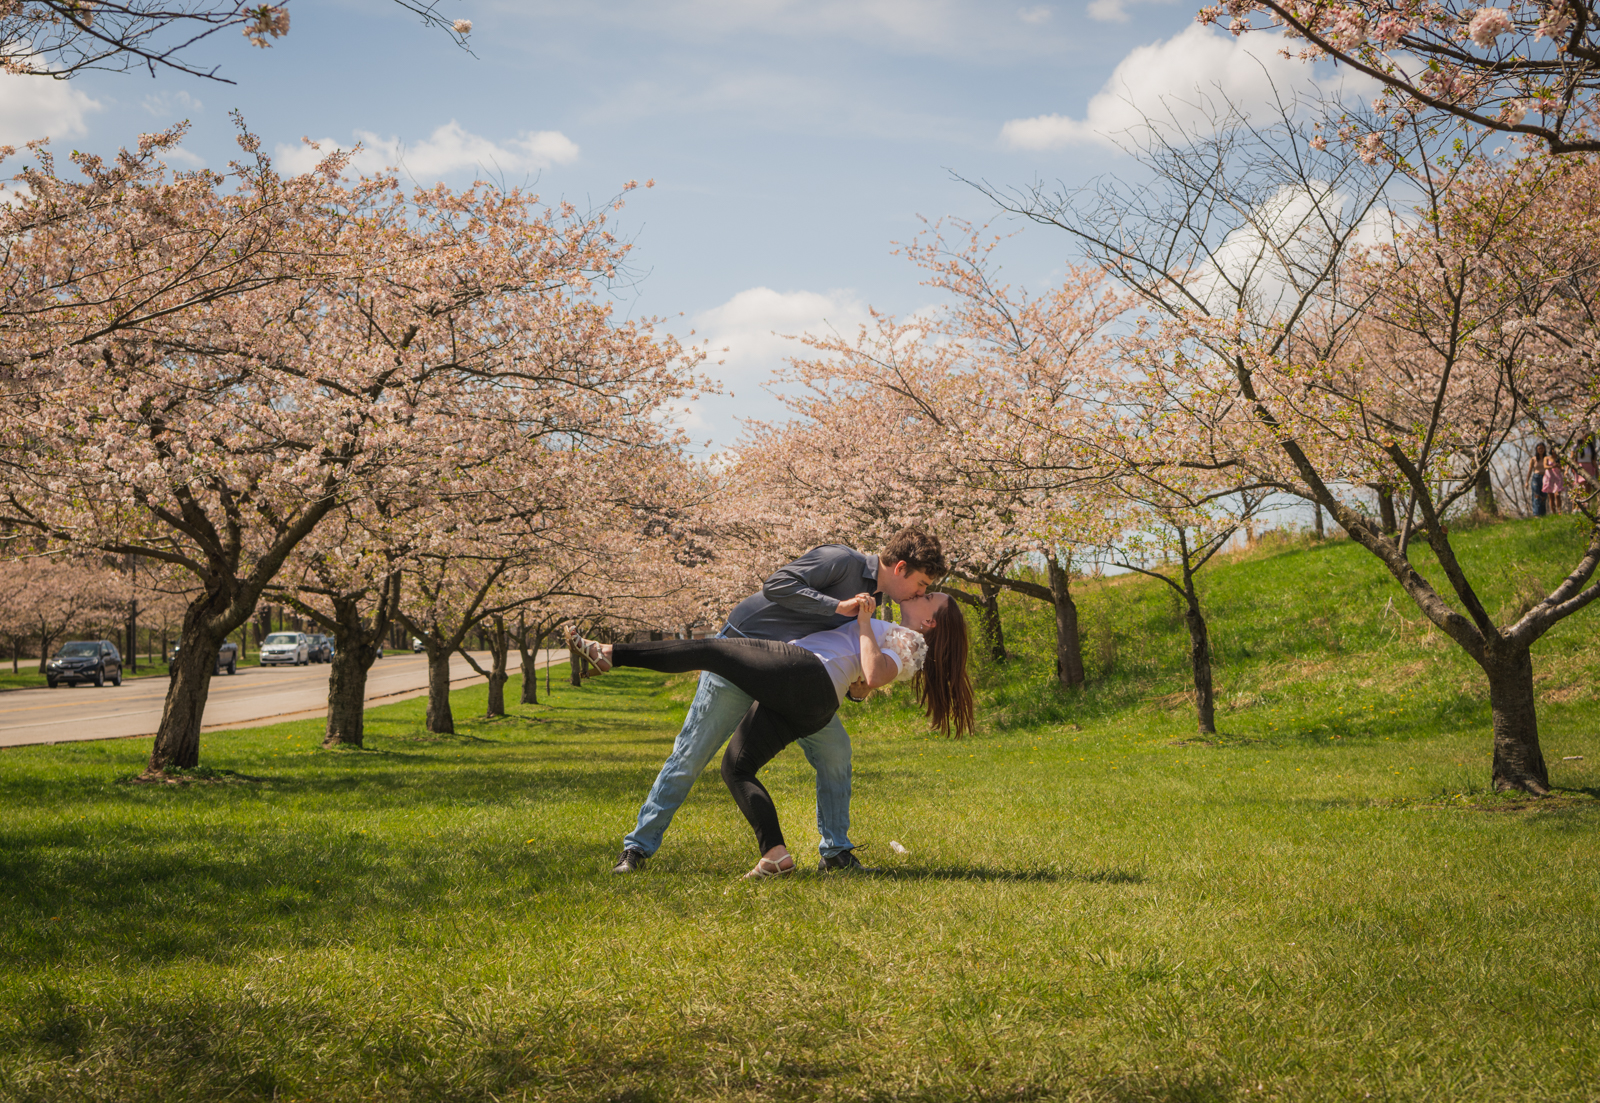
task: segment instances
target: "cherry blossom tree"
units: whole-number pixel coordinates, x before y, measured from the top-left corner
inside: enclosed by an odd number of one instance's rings
[[[904,251],[928,274],[925,284],[951,296],[943,311],[935,316],[937,338],[959,349],[970,366],[982,425],[965,427],[954,456],[960,482],[979,494],[997,495],[1012,530],[988,551],[994,565],[972,573],[999,628],[992,592],[1003,587],[1052,606],[1056,623],[1058,680],[1063,687],[1076,687],[1084,681],[1077,607],[1070,588],[1074,555],[1104,543],[1116,525],[1104,507],[1102,486],[1107,474],[1071,427],[1088,425],[1103,405],[1106,388],[1118,380],[1119,349],[1110,331],[1128,312],[1131,300],[1108,285],[1103,273],[1091,266],[1068,266],[1061,283],[1037,295],[1007,283],[996,253],[1004,239],[954,218],[932,227]],[[1045,585],[1027,578],[1008,567],[1024,556],[1043,559]],[[991,518],[979,518],[979,531],[1003,532]]]
[[[26,594],[31,578],[30,564],[21,560],[0,561],[0,637],[4,638],[11,653],[13,673],[18,673],[18,657],[23,641],[32,629],[24,613]]]
[[[1473,495],[1479,472],[1508,432],[1560,394],[1570,417],[1584,422],[1595,408],[1594,332],[1587,319],[1595,268],[1594,190],[1567,187],[1587,166],[1544,159],[1506,171],[1480,148],[1412,113],[1387,130],[1379,150],[1325,140],[1313,121],[1288,109],[1258,124],[1233,112],[1205,131],[1153,132],[1140,151],[1151,180],[1072,195],[1037,188],[996,198],[1018,213],[1066,231],[1163,320],[1141,365],[1146,385],[1187,416],[1192,437],[1250,470],[1259,482],[1319,504],[1394,577],[1425,617],[1472,657],[1486,675],[1494,736],[1493,785],[1543,794],[1550,784],[1538,737],[1530,648],[1550,627],[1599,597],[1600,529],[1587,505],[1589,543],[1568,576],[1538,604],[1497,626],[1449,537],[1448,511]],[[1337,489],[1372,484],[1395,486],[1405,499],[1392,536]],[[1440,589],[1411,562],[1413,543],[1421,539],[1438,562],[1445,587]]]
[[[532,449],[505,463],[507,456],[478,472],[479,495],[454,495],[429,528],[442,534],[433,547],[412,557],[397,615],[422,644],[429,661],[429,731],[453,733],[454,719],[449,697],[451,658],[458,653],[489,683],[489,716],[505,715],[503,696],[512,637],[506,618],[529,610],[566,619],[593,615],[628,596],[648,539],[636,516],[641,501],[655,501],[663,471],[672,469],[680,440],[655,419],[641,418],[631,425],[632,440],[610,439],[605,446]],[[491,664],[487,670],[465,648],[473,633],[482,630],[490,646]]]
[[[553,541],[507,539],[488,546],[480,539],[419,556],[416,565],[405,573],[405,589],[396,614],[422,644],[428,659],[429,694],[425,725],[430,732],[452,734],[456,731],[450,699],[450,661],[458,653],[489,683],[489,716],[505,715],[503,689],[508,677],[508,656],[512,641],[504,618],[530,606],[579,592],[582,561],[549,571],[550,558],[557,551]],[[486,671],[466,650],[471,634],[488,625],[492,667]]]
[[[54,561],[39,557],[19,559],[0,564],[0,636],[4,636],[12,648],[14,669],[16,653],[24,645],[38,645],[38,674],[46,674],[51,650],[70,632],[95,630],[115,618],[124,606],[117,576],[93,555]]]
[[[518,651],[522,676],[519,699],[520,704],[538,704],[538,660],[546,641],[552,637],[558,625],[568,618],[562,608],[531,602],[518,610],[514,628],[508,626],[510,642]]]
[[[977,595],[955,587],[947,591],[975,608],[992,658],[1003,661],[1006,652],[997,596],[1003,588],[1052,605],[1057,625],[1057,680],[1069,689],[1084,682],[1077,613],[1070,586],[1074,549],[1098,543],[1106,522],[1092,486],[1100,476],[1075,441],[1025,423],[1019,411],[1032,409],[1056,426],[1086,413],[1085,399],[1103,386],[1112,351],[1105,329],[1127,308],[1092,269],[1071,269],[1062,284],[1039,296],[1003,283],[994,252],[999,240],[963,222],[934,227],[903,251],[928,273],[927,283],[950,297],[944,308],[904,323],[879,314],[854,337],[807,336],[810,355],[794,358],[787,378],[801,387],[788,401],[798,418],[785,426],[757,426],[741,451],[745,465],[779,503],[805,503],[799,514],[871,546],[911,520],[924,520],[938,530],[956,577],[976,587]],[[1043,563],[1045,583],[1028,577],[1023,566]]]
[[[329,518],[300,547],[268,592],[303,613],[335,639],[329,674],[328,715],[323,747],[363,746],[366,687],[369,671],[380,656],[400,601],[404,546],[397,547],[386,504],[363,499],[347,504]]]
[[[1503,7],[1481,7],[1467,0],[1231,0],[1201,9],[1200,21],[1224,23],[1236,34],[1276,30],[1297,46],[1297,55],[1309,59],[1330,57],[1382,83],[1385,89],[1378,112],[1423,110],[1439,117],[1509,135],[1521,135],[1555,153],[1600,151],[1600,134],[1595,131],[1596,94],[1600,91],[1600,16],[1594,0],[1515,0]]]
[[[1063,685],[1081,684],[1083,675],[1076,611],[1059,547],[1157,578],[1174,589],[1188,630],[1198,727],[1205,735],[1216,732],[1211,651],[1196,575],[1260,511],[1265,489],[1216,436],[1208,443],[1191,437],[1188,416],[1161,389],[1150,389],[1137,369],[1143,342],[1107,331],[1128,312],[1128,300],[1105,287],[1104,273],[1092,267],[1069,268],[1065,282],[1045,295],[1031,296],[1003,284],[992,256],[1000,239],[983,240],[963,223],[965,244],[953,250],[937,232],[919,241],[918,261],[934,275],[929,282],[956,295],[939,333],[981,366],[977,382],[984,413],[981,424],[964,428],[959,479],[966,488],[1005,489],[1009,496],[1010,547],[1044,556],[1049,587],[1000,570],[979,577],[1054,605],[1057,618],[1058,674]],[[1005,531],[990,521],[982,531]]]
[[[1139,442],[1136,448],[1101,447],[1108,477],[1100,486],[1115,503],[1107,513],[1121,521],[1106,536],[1100,554],[1113,566],[1154,578],[1170,588],[1178,602],[1189,638],[1189,655],[1198,730],[1202,735],[1216,734],[1213,653],[1198,582],[1199,573],[1266,506],[1273,488],[1226,459],[1200,456],[1169,435],[1176,419],[1145,415],[1125,422],[1127,439]],[[1172,462],[1179,455],[1187,462]]]
[[[619,323],[601,293],[628,249],[606,229],[607,215],[544,207],[534,195],[483,188],[403,193],[392,177],[342,183],[343,155],[334,154],[314,174],[284,179],[258,153],[224,177],[202,172],[168,179],[157,157],[177,134],[150,137],[111,166],[78,154],[87,183],[63,181],[46,154],[19,178],[25,190],[3,216],[10,253],[0,314],[8,355],[0,444],[5,523],[65,546],[141,556],[189,571],[203,588],[185,616],[182,656],[174,671],[150,769],[193,766],[215,646],[250,615],[289,556],[342,502],[440,494],[493,457],[519,456],[556,440],[617,441],[635,438],[658,406],[696,383],[675,342],[654,337],[649,319]]]

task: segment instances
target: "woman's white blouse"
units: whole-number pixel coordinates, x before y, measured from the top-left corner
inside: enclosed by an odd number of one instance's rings
[[[823,664],[834,684],[838,698],[842,701],[849,685],[863,677],[859,643],[859,628],[854,620],[837,628],[810,634],[790,642],[816,654]],[[870,623],[881,651],[895,662],[898,671],[894,681],[907,680],[921,668],[926,654],[926,641],[919,632],[886,621],[874,619]]]

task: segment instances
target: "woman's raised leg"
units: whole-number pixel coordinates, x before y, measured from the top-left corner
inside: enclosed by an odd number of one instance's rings
[[[824,726],[838,707],[836,692],[825,668],[813,653],[790,643],[742,638],[711,638],[696,640],[652,641],[614,645],[606,657],[616,666],[632,666],[674,674],[704,669],[725,679],[781,717],[787,725],[803,736]]]

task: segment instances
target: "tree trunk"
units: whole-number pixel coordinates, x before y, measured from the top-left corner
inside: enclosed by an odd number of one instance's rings
[[[1398,533],[1398,523],[1393,494],[1390,488],[1384,486],[1374,487],[1379,507],[1381,528],[1384,534],[1392,535]]]
[[[1506,653],[1491,657],[1483,664],[1489,683],[1494,745],[1492,773],[1493,788],[1497,791],[1519,790],[1543,796],[1549,792],[1548,772],[1539,743],[1530,650],[1525,646],[1508,649]]]
[[[1325,539],[1325,530],[1323,514],[1323,510],[1320,503],[1313,503],[1314,511],[1314,530],[1317,541],[1321,541]]]
[[[363,641],[347,640],[340,634],[336,634],[335,651],[330,670],[328,697],[328,713],[323,747],[341,746],[364,747],[364,708],[365,690],[373,649]]]
[[[453,719],[449,696],[450,692],[450,661],[452,652],[447,648],[430,645],[427,652],[428,658],[429,689],[426,725],[428,731],[438,734],[455,734]]]
[[[328,714],[323,747],[364,746],[364,706],[366,681],[382,640],[373,640],[364,624],[357,598],[346,594],[333,597],[335,650],[329,677]]]
[[[1202,734],[1215,734],[1213,679],[1207,624],[1201,612],[1197,595],[1194,590],[1192,579],[1186,579],[1187,599],[1184,617],[1191,639],[1191,662],[1196,699],[1198,731]]]
[[[537,658],[543,638],[539,632],[534,635],[531,652],[529,646],[529,637],[524,622],[520,627],[517,638],[522,674],[520,704],[537,704]]]
[[[170,768],[188,769],[197,766],[200,732],[211,679],[214,673],[221,639],[206,632],[191,618],[186,618],[177,661],[170,670],[170,679],[162,716],[147,769],[147,774],[159,774]]]
[[[502,617],[495,615],[491,629],[486,633],[480,632],[480,636],[487,636],[492,663],[488,680],[488,701],[485,718],[502,717],[506,715],[504,695],[504,687],[508,679],[507,675],[510,638]]]
[[[980,623],[992,661],[1002,662],[1007,659],[1003,627],[998,602],[998,596],[1001,590],[999,586],[985,579],[980,579],[981,600],[980,605]]]
[[[1056,665],[1058,681],[1062,687],[1072,688],[1084,685],[1085,679],[1077,609],[1070,592],[1070,557],[1067,568],[1060,564],[1054,554],[1046,557],[1050,589],[1053,596],[1056,628]]]
[[[137,629],[138,607],[137,599],[130,599],[128,617],[125,631],[127,638],[126,657],[129,673],[137,673],[138,668],[137,657]]]
[[[584,658],[577,649],[569,648],[570,684],[575,687],[581,686]]]
[[[1484,466],[1479,472],[1475,480],[1475,491],[1476,505],[1479,512],[1487,516],[1500,516],[1488,468]]]

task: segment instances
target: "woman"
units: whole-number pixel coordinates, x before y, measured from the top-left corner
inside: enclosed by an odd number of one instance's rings
[[[903,600],[900,626],[871,618],[875,605],[870,595],[861,594],[855,622],[785,643],[739,637],[607,645],[584,639],[568,626],[568,640],[603,673],[617,666],[635,666],[674,674],[705,669],[731,682],[756,701],[731,738],[721,763],[722,778],[755,832],[761,857],[746,879],[792,874],[796,862],[787,850],[772,798],[755,774],[785,746],[826,726],[851,685],[860,681],[873,689],[907,678],[933,726],[949,735],[973,730],[973,695],[966,669],[969,634],[960,608],[944,593]]]
[[[1529,468],[1533,515],[1540,518],[1546,514],[1546,501],[1543,488],[1545,462],[1547,450],[1544,442],[1538,442]]]
[[[1564,490],[1564,482],[1560,464],[1554,453],[1546,456],[1544,462],[1543,489],[1549,512],[1554,515],[1563,512],[1562,497]]]

